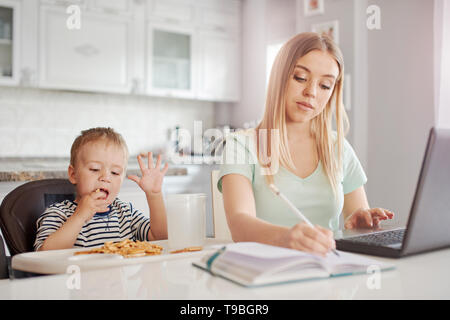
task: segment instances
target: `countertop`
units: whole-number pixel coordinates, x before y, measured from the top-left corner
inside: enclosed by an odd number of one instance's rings
[[[314,281],[292,282],[284,284],[251,288],[246,288],[192,266],[200,257],[182,257],[175,259],[158,261],[105,269],[78,272],[68,269],[67,273],[24,279],[0,280],[0,299],[142,299],[157,300],[170,299],[193,300],[254,300],[293,299],[374,299],[392,300],[401,299],[450,299],[450,278],[447,273],[450,262],[450,249],[447,249],[398,259],[370,257],[379,261],[390,263],[396,266],[394,270],[378,273],[368,269],[366,274],[331,278]],[[180,318],[179,309],[173,311],[173,318]],[[221,308],[220,318],[225,312],[225,308]],[[262,304],[257,301],[252,304]]]
[[[69,163],[69,158],[0,158],[0,182],[9,181],[28,181],[55,178],[67,178],[67,170]],[[187,175],[187,168],[176,164],[169,163],[169,169],[166,175],[169,176],[182,176]],[[127,170],[127,175],[134,174],[140,175],[140,169],[136,158],[130,157]]]

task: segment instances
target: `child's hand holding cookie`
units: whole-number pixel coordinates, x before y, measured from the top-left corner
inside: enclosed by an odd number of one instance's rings
[[[81,197],[76,210],[76,214],[77,214],[83,217],[84,221],[88,221],[98,212],[106,212],[108,209],[108,203],[105,197],[105,193],[98,188],[90,193]]]

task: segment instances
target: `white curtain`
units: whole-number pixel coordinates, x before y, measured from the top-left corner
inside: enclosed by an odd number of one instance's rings
[[[436,122],[437,126],[450,128],[450,0],[435,0],[435,94]]]

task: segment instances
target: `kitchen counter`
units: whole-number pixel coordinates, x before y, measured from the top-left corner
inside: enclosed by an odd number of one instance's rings
[[[392,259],[377,257],[378,261],[394,264],[396,269],[384,272],[377,271],[369,267],[366,273],[350,276],[329,278],[318,281],[297,281],[277,285],[246,288],[193,266],[192,263],[199,260],[202,254],[186,254],[168,259],[156,258],[155,261],[80,272],[80,268],[67,269],[67,273],[22,279],[0,280],[0,299],[16,300],[23,299],[56,299],[60,300],[79,299],[109,299],[150,300],[155,301],[168,299],[177,300],[184,306],[205,304],[205,302],[186,302],[182,300],[221,300],[225,302],[231,300],[246,300],[242,304],[264,305],[264,300],[300,300],[304,299],[357,300],[403,300],[432,299],[445,300],[450,298],[450,278],[447,273],[450,262],[450,248],[399,259]],[[224,307],[216,311],[216,318],[236,318],[238,314],[227,313]],[[167,318],[183,318],[180,314],[181,307],[168,309]],[[276,318],[276,309],[270,309],[269,318]],[[288,305],[298,309],[298,301]],[[268,318],[260,313],[260,318]],[[258,316],[257,312],[252,314]]]
[[[59,178],[67,178],[67,170],[69,163],[69,158],[0,158],[0,182],[9,181],[28,181],[44,179]],[[169,164],[169,169],[165,176],[183,176],[187,175],[187,168],[179,166],[175,164]],[[140,175],[140,169],[136,157],[130,157],[127,170],[127,175],[133,174]]]

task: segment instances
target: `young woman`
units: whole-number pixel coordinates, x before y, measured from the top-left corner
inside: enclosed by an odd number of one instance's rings
[[[348,124],[347,116],[342,102],[344,63],[341,51],[329,37],[313,33],[302,33],[289,40],[281,49],[274,62],[269,83],[264,117],[256,129],[236,133],[227,137],[223,163],[219,177],[218,188],[222,191],[228,224],[234,241],[253,241],[286,247],[323,255],[336,246],[332,231],[338,230],[340,215],[344,214],[345,228],[378,227],[381,220],[392,219],[393,213],[388,210],[369,207],[364,188],[367,178],[360,163],[351,146],[344,137]],[[316,227],[312,228],[300,220],[281,199],[272,193],[269,186],[273,182]],[[333,131],[333,117],[335,126]]]

